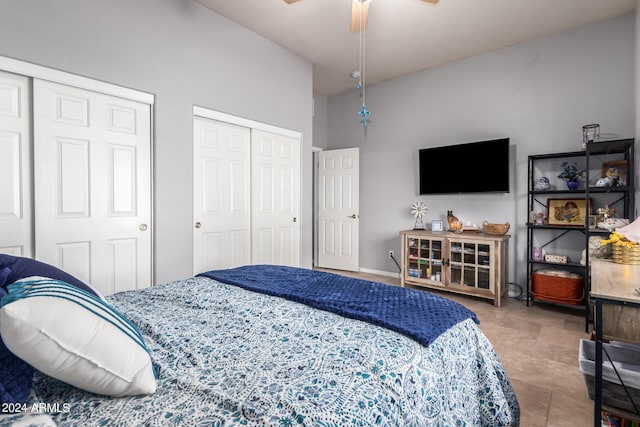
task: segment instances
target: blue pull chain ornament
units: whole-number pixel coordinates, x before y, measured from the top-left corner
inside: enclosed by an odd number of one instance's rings
[[[362,104],[361,109],[357,114],[361,116],[362,118],[363,127],[366,131],[367,125],[368,117],[371,113],[367,109],[365,105],[366,104]]]

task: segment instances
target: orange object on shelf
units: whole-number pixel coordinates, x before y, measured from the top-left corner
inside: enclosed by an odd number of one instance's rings
[[[559,275],[556,271],[540,270],[532,273],[532,287],[531,292],[535,300],[539,300],[560,303],[570,305],[581,305],[584,300],[584,281],[583,277],[576,274],[569,274],[565,276]]]

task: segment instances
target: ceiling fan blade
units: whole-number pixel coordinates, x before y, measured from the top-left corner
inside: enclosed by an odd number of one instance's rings
[[[284,0],[287,4],[291,4],[296,2],[300,0]]]
[[[437,4],[439,0],[423,0],[423,1],[433,4]],[[298,0],[294,0],[292,1],[296,1]]]
[[[364,3],[357,0],[353,0],[352,3],[351,26],[351,32],[358,32],[362,29],[365,29],[367,25],[368,14],[369,2]]]

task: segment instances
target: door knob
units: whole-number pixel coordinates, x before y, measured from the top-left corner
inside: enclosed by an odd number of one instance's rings
[[[357,215],[355,214],[352,215],[347,217],[349,218],[356,219],[357,217]]]
[[[201,224],[200,222],[196,222],[195,224],[195,228],[201,228]]]
[[[139,230],[142,231],[146,231],[148,227],[146,224],[140,224],[139,226]]]

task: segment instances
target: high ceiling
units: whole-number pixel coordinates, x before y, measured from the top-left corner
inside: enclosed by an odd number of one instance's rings
[[[628,13],[634,10],[636,0],[440,0],[437,5],[418,0],[372,0],[369,8],[368,25],[366,32],[366,69],[367,85],[394,78],[581,25]],[[359,69],[359,35],[350,32],[351,0],[302,0],[289,5],[282,0],[196,0],[207,7],[313,62],[314,95],[332,95],[355,88],[358,82],[351,77],[351,72]]]

